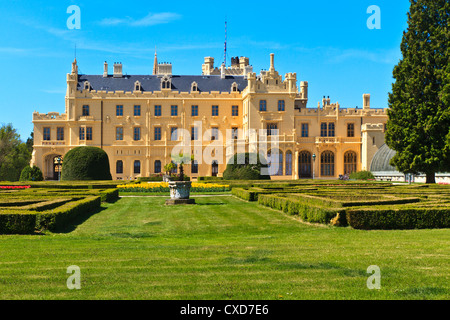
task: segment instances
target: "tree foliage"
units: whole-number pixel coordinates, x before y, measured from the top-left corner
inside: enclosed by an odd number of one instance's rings
[[[235,154],[230,160],[227,165],[226,169],[223,174],[223,178],[226,180],[263,180],[270,179],[270,176],[263,174],[268,172],[268,166],[265,160],[261,159],[259,154],[242,153],[240,154]]]
[[[19,181],[43,181],[43,176],[42,171],[38,168],[40,167],[35,166],[29,167],[31,166],[27,166],[22,170]]]
[[[85,146],[80,147],[76,147],[67,152],[63,159],[61,180],[113,180],[110,171],[109,158],[105,151],[97,147]]]
[[[0,181],[18,181],[22,170],[25,167],[29,164],[31,157],[31,152],[28,150],[27,145],[20,140],[20,136],[11,124],[10,124],[0,126]]]
[[[435,173],[450,170],[450,74],[449,45],[450,33],[449,24],[450,4],[449,0],[411,0],[411,6],[408,15],[408,29],[404,32],[401,46],[402,58],[392,72],[395,82],[392,86],[392,91],[389,95],[389,119],[387,123],[386,141],[389,147],[397,152],[391,161],[391,164],[396,166],[399,171],[406,173],[426,173],[428,183],[435,183]]]

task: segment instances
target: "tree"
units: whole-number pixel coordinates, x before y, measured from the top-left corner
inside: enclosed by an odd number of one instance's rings
[[[229,161],[227,165],[226,169],[223,174],[224,180],[270,180],[270,175],[264,175],[264,169],[268,172],[268,166],[265,159],[261,159],[261,154],[241,153],[239,154],[235,154]]]
[[[109,158],[105,151],[97,147],[83,146],[81,147],[76,147],[68,151],[64,157],[62,167],[62,175],[61,180],[113,180],[110,171]]]
[[[450,170],[450,149],[449,145],[450,125],[450,90],[449,47],[450,31],[449,26],[450,4],[449,0],[410,0],[411,4],[408,16],[408,28],[403,34],[401,46],[402,58],[392,72],[395,82],[392,86],[392,91],[389,95],[389,105],[386,138],[386,142],[390,148],[396,151],[396,155],[391,159],[391,164],[396,166],[399,171],[406,173],[426,173],[426,183],[435,183],[435,173]]]
[[[31,154],[26,145],[20,140],[20,136],[11,124],[0,126],[0,181],[18,181],[21,173],[22,169],[28,165],[31,159]]]
[[[19,181],[43,181],[43,175],[41,170],[37,166],[29,167],[31,166],[27,166],[22,170]]]

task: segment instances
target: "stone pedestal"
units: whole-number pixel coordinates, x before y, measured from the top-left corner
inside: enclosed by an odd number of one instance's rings
[[[170,195],[171,199],[166,200],[165,204],[167,205],[188,204],[194,204],[195,200],[193,199],[189,199],[190,193],[191,184],[193,184],[189,181],[169,181],[169,183]]]

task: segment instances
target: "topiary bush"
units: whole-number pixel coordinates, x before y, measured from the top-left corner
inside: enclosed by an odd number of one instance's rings
[[[64,157],[61,180],[67,180],[71,181],[76,180],[112,180],[108,156],[105,151],[97,147],[85,146],[77,147],[67,152]]]
[[[369,171],[360,171],[358,172],[354,172],[349,175],[349,178],[355,180],[374,180],[375,178],[373,174]]]
[[[240,154],[235,154],[230,160],[223,174],[223,178],[226,180],[270,180],[270,176],[261,174],[263,167],[267,173],[268,164],[262,162],[259,154],[242,153]],[[256,163],[250,163],[252,159],[256,159]]]
[[[43,181],[43,176],[42,172],[39,167],[35,166],[31,167],[29,166],[27,166],[22,170],[19,181]]]

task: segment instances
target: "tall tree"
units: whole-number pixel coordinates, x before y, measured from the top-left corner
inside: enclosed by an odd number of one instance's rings
[[[31,154],[27,147],[26,143],[21,142],[19,134],[16,131],[11,124],[0,126],[0,181],[17,181],[19,180],[22,169],[29,164],[31,158]]]
[[[426,173],[426,183],[435,183],[435,173],[450,170],[450,90],[449,47],[450,31],[449,27],[450,11],[450,0],[410,0],[411,4],[408,14],[408,28],[403,34],[401,46],[402,58],[392,72],[395,82],[392,86],[392,91],[389,95],[389,104],[386,140],[389,147],[396,151],[391,163],[396,166],[399,171],[406,173]]]

